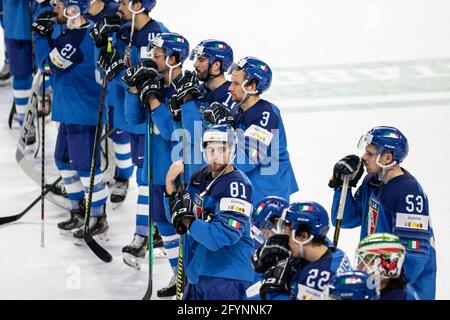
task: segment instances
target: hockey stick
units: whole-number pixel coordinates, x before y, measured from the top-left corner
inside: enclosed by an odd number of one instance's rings
[[[41,198],[49,193],[52,193],[54,189],[58,184],[58,183],[62,181],[62,177],[58,177],[54,182],[50,184],[46,184],[44,189],[45,189],[44,193],[42,194],[38,197],[26,208],[20,213],[15,215],[4,217],[0,217],[0,225],[16,221],[18,220],[33,208],[41,199]],[[115,129],[110,129],[105,135],[101,137],[101,141],[102,141],[108,137],[114,130]]]
[[[349,175],[345,175],[343,181],[343,185],[341,190],[341,194],[339,202],[337,217],[336,221],[336,225],[334,233],[333,242],[334,245],[337,246],[340,232],[342,219],[345,206],[350,177]]]
[[[148,284],[146,292],[142,300],[150,300],[152,295],[153,283],[153,207],[151,199],[152,191],[152,174],[151,151],[151,136],[153,133],[153,125],[150,110],[147,113],[147,124],[148,122],[147,134],[148,138],[147,139],[148,164],[147,162],[148,170],[148,179],[149,197],[148,201],[149,205],[149,235],[148,239],[149,243],[149,269]]]
[[[45,77],[45,73],[43,73],[43,83],[42,106],[42,127],[41,140],[42,144],[41,149],[41,247],[45,247],[44,240],[44,230],[45,218],[44,214],[45,206],[45,198],[44,194],[45,184]]]
[[[52,184],[45,187],[45,191],[38,197],[26,208],[20,213],[19,214],[5,217],[0,217],[0,225],[7,224],[5,223],[13,222],[18,220],[33,208],[44,196],[50,192],[52,188],[56,186],[62,179],[62,177],[58,177]]]
[[[184,240],[185,234],[180,235],[179,242],[179,251],[177,263],[177,274],[176,295],[176,299],[181,300],[184,289],[186,282],[184,271],[184,264],[183,260],[184,254]],[[185,189],[185,169],[180,177],[180,184],[179,188],[180,195]],[[184,128],[182,128],[182,136],[183,164],[185,164],[185,135]]]
[[[89,187],[88,192],[88,197],[86,203],[85,216],[85,220],[83,236],[84,239],[89,248],[104,262],[112,262],[112,255],[108,252],[95,241],[92,236],[89,232],[89,226],[90,214],[92,203],[93,190],[95,177],[96,167],[97,160],[100,143],[100,138],[103,126],[102,125],[103,116],[105,100],[107,88],[107,80],[105,75],[102,81],[101,96],[97,120],[94,142],[93,152],[91,160],[90,177]],[[112,51],[111,42],[111,37],[108,37],[107,53]]]
[[[24,117],[24,122],[20,133],[16,151],[16,160],[20,166],[24,171],[36,184],[41,185],[41,175],[39,171],[35,169],[32,163],[28,160],[26,158],[25,154],[26,144],[29,135],[32,130],[33,123],[38,106],[38,98],[39,84],[41,73],[39,70],[34,76],[32,87],[32,91]],[[69,200],[52,192],[46,193],[46,199],[58,206],[66,210],[70,210],[71,206]]]

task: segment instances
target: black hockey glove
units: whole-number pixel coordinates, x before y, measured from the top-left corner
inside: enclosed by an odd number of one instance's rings
[[[235,121],[229,109],[223,105],[217,102],[213,102],[203,113],[203,121],[206,128],[213,126],[211,125],[224,124],[231,124],[234,128]]]
[[[129,87],[133,87],[137,86],[148,80],[147,78],[158,77],[158,73],[156,64],[151,60],[146,60],[138,63],[128,68],[123,75],[122,79]]]
[[[122,57],[118,51],[113,47],[111,52],[107,52],[107,48],[101,48],[99,56],[97,62],[97,66],[103,70],[105,74],[106,79],[109,81],[115,77],[122,69],[126,68]]]
[[[115,32],[119,31],[121,23],[121,17],[120,13],[110,13],[95,23],[89,34],[95,43],[96,47],[101,48],[107,45],[108,36]]]
[[[180,112],[180,108],[183,103],[183,99],[189,95],[194,99],[198,98],[201,94],[199,87],[199,81],[195,73],[186,70],[181,73],[172,83],[175,88],[175,94],[171,98],[169,102],[169,109],[174,116],[174,120],[179,121],[181,118]]]
[[[36,20],[32,23],[31,30],[38,33],[40,35],[44,37],[50,38],[54,29],[54,25],[56,24],[57,19],[57,15],[56,13],[52,11],[47,10],[40,13]]]
[[[171,213],[171,221],[175,230],[181,235],[187,232],[187,228],[181,221],[182,219],[187,218],[191,220],[191,224],[196,218],[196,216],[194,213],[194,208],[193,203],[190,198],[189,192],[183,192],[182,194],[178,193],[175,193],[169,197],[169,209]]]
[[[161,81],[158,76],[158,74],[149,77],[143,82],[139,82],[137,85],[140,95],[140,99],[146,108],[150,106],[148,104],[148,100],[152,94],[157,100],[161,102],[163,98],[162,96],[162,92]]]
[[[293,271],[289,262],[288,258],[276,262],[276,265],[272,266],[263,276],[262,284],[260,288],[260,295],[261,299],[266,300],[269,298],[268,294],[273,293],[289,293],[290,281]]]
[[[259,273],[266,272],[269,268],[273,266],[279,261],[285,259],[290,256],[289,244],[289,236],[282,234],[276,234],[266,240],[264,244],[260,248],[256,249],[252,256],[252,263],[255,271]]]
[[[344,175],[350,175],[349,187],[350,186],[355,188],[357,184],[362,175],[364,170],[361,159],[355,155],[349,155],[338,161],[334,166],[333,171],[333,175],[328,184],[329,187],[334,189],[342,186],[343,182]]]

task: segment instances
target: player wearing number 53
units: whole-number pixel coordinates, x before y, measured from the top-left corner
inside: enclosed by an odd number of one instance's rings
[[[330,180],[329,186],[335,189],[332,210],[332,222],[335,223],[342,186],[343,175],[350,175],[349,191],[347,195],[341,228],[353,228],[361,226],[361,239],[374,233],[390,233],[399,237],[406,250],[404,265],[405,275],[421,299],[434,299],[436,286],[436,257],[434,236],[429,213],[428,198],[418,181],[406,170],[399,166],[408,154],[409,148],[407,139],[399,130],[393,127],[382,126],[374,128],[362,136],[357,146],[363,149],[364,153],[360,160],[356,155],[350,155],[340,160],[334,167],[333,176]],[[350,188],[355,187],[362,174],[362,164],[366,167],[367,175],[353,196]]]

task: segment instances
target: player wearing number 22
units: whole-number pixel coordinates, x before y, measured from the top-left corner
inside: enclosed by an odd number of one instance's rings
[[[358,147],[364,150],[362,161],[356,155],[350,155],[342,159],[335,165],[329,186],[335,189],[332,211],[332,222],[336,221],[337,210],[342,187],[342,175],[351,175],[350,187],[355,187],[362,174],[364,165],[368,174],[354,196],[348,191],[342,223],[342,228],[353,228],[361,226],[361,239],[373,233],[391,233],[399,237],[401,242],[406,248],[406,255],[404,263],[404,270],[409,282],[419,295],[420,299],[434,299],[436,283],[436,257],[434,236],[429,213],[428,199],[424,191],[416,179],[400,165],[407,155],[409,148],[407,139],[397,128],[381,126],[374,128],[361,137]]]

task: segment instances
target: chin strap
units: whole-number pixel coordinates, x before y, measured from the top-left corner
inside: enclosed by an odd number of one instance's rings
[[[383,181],[388,171],[392,168],[397,164],[397,161],[393,161],[391,164],[387,165],[382,165],[379,161],[381,157],[381,153],[380,155],[378,155],[376,160],[376,164],[382,168],[381,174],[380,172],[378,175],[378,177],[380,181]]]
[[[303,241],[303,242],[296,239],[295,234],[296,230],[292,230],[291,233],[291,237],[295,243],[297,243],[299,247],[299,254],[301,258],[304,258],[304,245],[310,243],[314,237],[315,236],[311,235],[310,236],[307,240]]]

